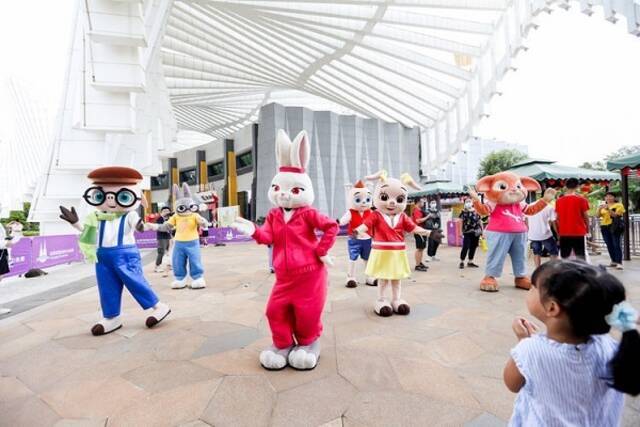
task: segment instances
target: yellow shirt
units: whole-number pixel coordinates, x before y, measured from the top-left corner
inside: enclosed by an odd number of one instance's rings
[[[186,216],[174,215],[166,222],[175,227],[176,231],[175,238],[176,241],[191,241],[199,239],[198,228],[198,223],[197,218],[198,214],[192,213]]]
[[[609,212],[606,208],[600,208],[598,211],[600,218],[601,225],[604,226],[611,225],[613,221]],[[607,207],[614,212],[619,215],[624,214],[625,210],[622,204],[619,202]]]

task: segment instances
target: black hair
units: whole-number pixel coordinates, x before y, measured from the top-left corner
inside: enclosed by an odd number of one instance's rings
[[[587,338],[592,335],[607,334],[611,328],[604,318],[613,311],[613,306],[625,300],[626,295],[624,286],[616,277],[606,272],[604,268],[597,268],[580,261],[550,261],[537,268],[532,275],[532,282],[539,290],[542,299],[552,299],[561,306],[568,316],[572,331],[576,337]],[[640,393],[640,335],[636,329],[623,333],[617,352],[609,363],[612,375],[610,386],[621,392],[636,396]]]
[[[164,206],[159,210],[162,211],[166,209],[170,211],[171,211],[171,208],[168,206]]]
[[[611,195],[614,199],[615,200],[617,201],[617,197],[615,193],[614,195],[614,193],[609,191],[609,193],[608,191],[605,195],[606,198],[606,196]]]
[[[578,179],[574,178],[568,178],[566,182],[566,188],[570,189],[574,189],[578,187],[579,183]]]

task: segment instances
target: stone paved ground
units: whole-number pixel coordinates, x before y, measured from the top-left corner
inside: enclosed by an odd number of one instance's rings
[[[502,384],[501,371],[515,340],[509,326],[514,315],[525,314],[524,293],[513,288],[505,276],[500,294],[485,294],[476,289],[483,271],[457,270],[457,249],[445,247],[429,272],[416,274],[404,284],[404,296],[413,306],[409,317],[378,318],[371,312],[376,288],[346,289],[343,285],[346,241],[341,237],[333,251],[338,263],[331,271],[331,285],[324,321],[323,351],[319,366],[311,372],[266,372],[258,365],[258,352],[270,342],[263,311],[274,278],[266,270],[266,249],[250,243],[204,249],[208,289],[200,291],[169,289],[167,280],[145,268],[155,288],[174,310],[168,321],[152,331],[143,326],[145,316],[127,294],[124,305],[124,328],[106,337],[92,337],[88,330],[99,315],[96,289],[88,289],[0,322],[0,425],[5,426],[207,426],[439,426],[501,426],[509,419],[514,397]],[[640,307],[640,265],[637,261],[620,274],[635,305]],[[623,425],[640,425],[640,400],[628,399]]]

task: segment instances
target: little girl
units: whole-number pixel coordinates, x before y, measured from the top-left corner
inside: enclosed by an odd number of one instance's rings
[[[510,391],[518,393],[510,426],[616,426],[620,424],[625,394],[640,395],[640,336],[637,330],[638,313],[625,301],[625,289],[618,279],[602,270],[577,261],[551,261],[537,268],[532,277],[533,285],[528,293],[526,301],[529,312],[546,326],[546,333],[537,333],[537,327],[523,318],[515,318],[513,329],[520,342],[511,351],[511,357],[504,369],[504,381]],[[623,333],[620,343],[608,334],[612,326]]]

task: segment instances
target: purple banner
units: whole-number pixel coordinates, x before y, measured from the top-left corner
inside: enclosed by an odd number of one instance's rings
[[[56,265],[65,264],[84,259],[80,252],[76,235],[58,235],[54,236],[40,236],[31,238],[31,268],[44,268]]]
[[[245,242],[254,240],[250,236],[246,236],[231,228],[222,227],[220,228],[215,228],[209,229],[209,237],[208,241],[214,243],[222,243]]]
[[[23,238],[9,249],[9,266],[10,272],[3,277],[21,275],[28,271],[31,267],[31,259],[32,255],[31,246],[31,238]]]
[[[462,246],[462,223],[460,219],[454,219],[447,222],[447,244],[450,246]]]
[[[135,232],[135,239],[137,247],[145,249],[153,248],[157,248],[157,238],[156,240],[157,232],[150,230],[149,231],[139,232]]]

